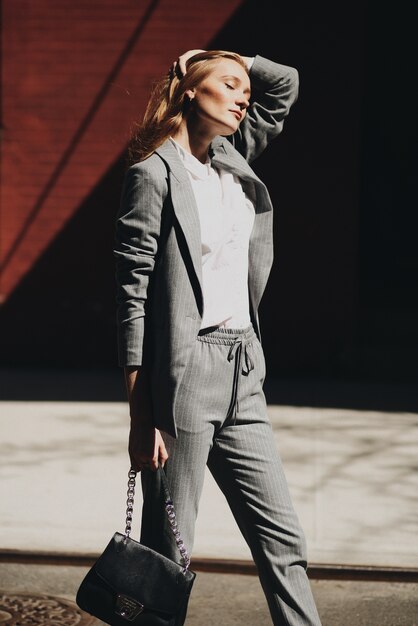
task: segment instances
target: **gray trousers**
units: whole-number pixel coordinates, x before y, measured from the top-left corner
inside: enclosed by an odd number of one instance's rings
[[[190,555],[193,545],[195,523],[207,465],[227,500],[236,521],[251,551],[269,607],[273,622],[276,626],[321,626],[306,571],[307,563],[305,538],[292,504],[285,476],[266,409],[266,401],[262,387],[265,376],[265,362],[262,347],[251,325],[244,329],[217,329],[198,336],[177,397],[176,411],[178,434],[177,440],[162,432],[169,456],[165,469],[182,537]],[[158,472],[142,471],[143,505],[140,541],[179,563],[180,557],[165,515],[162,492]]]

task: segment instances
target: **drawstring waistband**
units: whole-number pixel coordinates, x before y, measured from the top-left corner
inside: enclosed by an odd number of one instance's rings
[[[230,408],[228,412],[228,416],[232,410],[233,422],[235,424],[239,409],[239,386],[240,374],[248,375],[254,368],[254,362],[250,354],[252,343],[245,342],[238,336],[228,352],[228,361],[231,361],[235,357],[235,363],[233,385],[233,391]]]
[[[231,345],[226,359],[231,362],[235,357],[233,384],[231,402],[228,410],[227,417],[232,416],[235,424],[239,409],[239,383],[241,374],[247,375],[255,368],[252,352],[253,341],[256,335],[252,324],[244,329],[232,329],[219,327],[214,330],[208,329],[209,332],[199,333],[198,340],[211,343]]]

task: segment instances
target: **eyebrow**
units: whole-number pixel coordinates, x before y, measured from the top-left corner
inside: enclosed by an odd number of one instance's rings
[[[227,78],[231,79],[236,83],[240,85],[242,84],[242,82],[240,78],[231,74],[226,74],[228,75],[224,75],[221,77],[222,79]],[[248,88],[247,87],[244,91],[244,93],[251,94],[251,90]]]

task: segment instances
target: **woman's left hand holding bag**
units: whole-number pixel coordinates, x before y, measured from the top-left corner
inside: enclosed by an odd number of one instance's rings
[[[145,469],[157,470],[160,463],[163,467],[168,457],[167,451],[160,431],[154,427],[148,377],[145,368],[128,367],[124,369],[130,407],[131,424],[129,438],[129,451],[131,466],[136,472]]]

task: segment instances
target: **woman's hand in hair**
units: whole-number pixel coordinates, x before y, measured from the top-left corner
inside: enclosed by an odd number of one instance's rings
[[[172,67],[172,71],[181,77],[186,74],[186,63],[188,59],[192,57],[201,52],[205,52],[205,50],[197,49],[193,49],[195,50],[190,50],[184,53],[173,63]]]
[[[186,63],[189,59],[197,54],[206,51],[201,49],[194,49],[188,51],[184,53],[175,61],[173,63],[170,69],[170,73],[175,74],[180,78],[186,74]],[[247,66],[248,72],[255,58],[249,57],[241,56]]]

